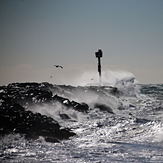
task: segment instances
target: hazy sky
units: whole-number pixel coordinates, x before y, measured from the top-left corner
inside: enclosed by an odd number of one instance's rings
[[[87,70],[97,72],[97,61],[94,52],[101,48],[104,54],[102,60],[102,71],[117,71],[121,70],[131,72],[140,83],[163,83],[163,0],[0,0],[0,85],[15,82],[21,82],[32,81],[41,82],[45,81],[63,84],[83,74]],[[52,65],[59,64],[65,67],[62,69],[57,69]]]

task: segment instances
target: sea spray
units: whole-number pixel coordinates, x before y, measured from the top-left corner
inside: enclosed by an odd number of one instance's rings
[[[138,94],[139,94],[139,83],[136,79],[132,73],[125,71],[120,70],[118,71],[113,71],[107,70],[109,71],[103,71],[102,74],[101,78],[101,82],[100,86],[109,86],[116,87],[126,95],[130,96],[134,96]],[[74,82],[72,82],[72,85],[79,86],[99,86],[99,78],[97,74],[97,72],[93,71],[86,71],[88,72],[84,72],[80,77],[76,78],[74,78]]]
[[[145,94],[138,93],[135,88],[137,84],[136,80],[132,74],[119,72],[120,74],[113,73],[114,75],[111,83],[111,75],[107,72],[109,76],[103,75],[104,81],[108,84],[101,86],[95,85],[91,79],[92,84],[88,85],[87,79],[83,78],[84,82],[80,81],[82,84],[86,83],[86,86],[55,85],[47,83],[13,83],[9,85],[0,87],[0,94],[1,108],[2,110],[7,108],[5,118],[14,118],[10,122],[17,122],[14,114],[9,116],[9,111],[12,107],[13,103],[18,103],[24,107],[23,122],[28,120],[30,125],[26,124],[25,126],[31,127],[33,121],[29,117],[33,115],[35,118],[42,117],[40,122],[44,124],[44,120],[50,123],[48,116],[54,119],[61,125],[60,129],[67,128],[77,135],[66,140],[62,140],[57,143],[49,143],[41,136],[36,140],[31,139],[29,140],[22,135],[14,133],[15,127],[10,135],[1,135],[0,140],[0,162],[7,162],[69,162],[73,163],[78,162],[102,162],[100,163],[111,162],[162,162],[163,158],[163,143],[162,139],[163,119],[162,113],[163,109],[162,102],[162,89],[163,85],[140,85],[141,92]],[[88,108],[87,112],[81,112],[81,106]],[[44,128],[42,132],[49,131],[49,125]],[[5,125],[0,128],[0,134],[4,129]],[[136,91],[139,95],[134,95]],[[107,83],[110,79],[110,85]],[[87,77],[91,77],[89,73]],[[51,140],[50,136],[48,140]]]

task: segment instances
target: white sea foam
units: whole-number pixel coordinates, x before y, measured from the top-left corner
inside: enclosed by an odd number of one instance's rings
[[[125,71],[120,70],[118,71],[113,71],[109,70],[107,71],[103,71],[102,74],[101,79],[101,83],[99,83],[99,76],[97,72],[93,71],[87,71],[83,73],[80,77],[74,78],[74,82],[72,82],[72,85],[78,85],[82,86],[91,85],[99,85],[101,84],[103,86],[115,86],[121,82],[123,83],[121,84],[125,84],[125,82],[138,82],[135,79],[134,75],[132,73]]]
[[[139,93],[139,85],[138,87],[139,82],[136,79],[132,73],[125,71],[120,70],[118,71],[113,71],[109,70],[107,71],[103,71],[102,74],[101,78],[101,82],[100,83],[99,77],[97,72],[93,71],[89,71],[85,72],[79,77],[73,80],[75,81],[71,83],[74,85],[78,86],[109,86],[116,87],[126,95],[133,96]]]
[[[155,91],[154,97],[145,95],[143,96],[134,96],[136,93],[138,83],[135,78],[131,73],[119,71],[120,72],[103,72],[102,77],[102,84],[108,86],[115,86],[124,93],[120,96],[117,97],[109,93],[109,87],[92,87],[86,86],[90,81],[87,80],[88,77],[93,79],[91,85],[95,84],[93,82],[98,83],[98,74],[93,73],[96,78],[92,78],[91,74],[87,73],[86,78],[84,74],[77,82],[79,85],[83,85],[83,87],[62,86],[59,85],[52,89],[53,95],[57,94],[60,96],[79,102],[84,102],[93,108],[88,113],[81,113],[71,108],[67,109],[64,105],[69,101],[64,99],[63,104],[55,102],[49,104],[45,101],[39,102],[37,100],[33,107],[31,105],[28,109],[51,117],[58,121],[61,126],[70,128],[78,135],[75,137],[71,137],[70,140],[65,140],[58,144],[47,143],[40,140],[28,142],[22,138],[18,139],[7,137],[7,140],[1,139],[0,145],[5,148],[1,148],[1,156],[7,156],[11,155],[15,160],[15,162],[19,160],[28,162],[29,159],[34,162],[38,161],[53,162],[72,162],[149,162],[162,162],[163,157],[162,153],[163,147],[163,124],[159,114],[162,114],[162,101],[159,97],[156,102],[157,93],[161,93],[161,89],[159,89],[160,92]],[[101,103],[110,106],[115,114],[107,113],[93,107],[95,103]],[[67,114],[73,121],[62,120],[59,114]],[[145,88],[150,90],[151,88],[147,85]],[[122,107],[118,110],[117,108],[122,104]],[[38,98],[34,98],[33,103],[34,101]],[[119,112],[116,112],[116,108]]]
[[[163,124],[161,123],[155,123],[151,129],[152,137],[154,142],[163,142]]]

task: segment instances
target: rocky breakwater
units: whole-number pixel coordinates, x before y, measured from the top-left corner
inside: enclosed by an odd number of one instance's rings
[[[60,142],[60,140],[67,139],[71,136],[75,135],[76,134],[67,129],[61,129],[61,127],[53,118],[42,115],[39,113],[35,113],[35,114],[30,111],[26,111],[23,107],[18,104],[9,105],[3,104],[2,104],[0,108],[0,134],[3,136],[7,134],[16,133],[22,134],[23,135],[28,139],[37,139],[40,137],[38,136],[43,136],[47,142]]]
[[[18,133],[24,135],[28,139],[36,139],[40,136],[44,137],[45,141],[52,142],[59,142],[64,139],[67,139],[72,136],[77,135],[72,132],[70,128],[68,128],[67,121],[72,123],[78,121],[78,118],[76,118],[76,115],[88,115],[87,113],[91,112],[92,109],[97,108],[102,112],[114,114],[113,110],[109,106],[105,104],[107,99],[111,98],[110,95],[118,96],[122,94],[116,88],[110,87],[98,87],[94,86],[86,87],[76,87],[61,85],[54,85],[47,83],[13,83],[6,86],[0,86],[0,135],[3,136],[6,134],[14,133]],[[97,99],[98,103],[88,103],[90,97]],[[58,122],[64,122],[65,128],[61,127]],[[81,99],[85,102],[78,102],[72,99]],[[45,109],[41,112],[34,108]],[[90,109],[89,105],[92,107]]]
[[[71,129],[61,127],[58,122],[51,117],[30,111],[29,112],[29,108],[35,105],[40,106],[45,103],[51,106],[55,103],[61,103],[66,109],[70,108],[80,112],[86,113],[89,109],[88,105],[84,103],[79,103],[57,95],[53,95],[50,89],[55,89],[52,84],[46,83],[14,83],[6,86],[0,86],[0,135],[3,136],[6,134],[15,133],[19,133],[23,135],[28,139],[36,139],[40,137],[38,136],[43,136],[45,139],[45,141],[52,142],[60,142],[60,140],[67,139],[72,136],[77,135],[70,130]]]

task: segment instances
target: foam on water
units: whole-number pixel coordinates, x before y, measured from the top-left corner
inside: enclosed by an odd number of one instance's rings
[[[99,84],[99,77],[97,72],[93,71],[86,71],[88,72],[84,72],[83,75],[82,75],[76,79],[75,78],[73,83],[72,81],[72,85],[81,86],[88,86],[86,85],[93,86],[109,86],[116,87],[126,95],[131,95],[131,96],[135,95],[139,93],[139,88],[138,86],[139,82],[137,81],[132,73],[125,71],[103,71],[102,74],[101,81]]]
[[[153,121],[151,122],[150,122],[146,124],[145,124],[142,126],[143,134],[140,135],[138,139],[141,139],[142,142],[148,141],[149,142],[163,142],[163,123],[161,122]]]

